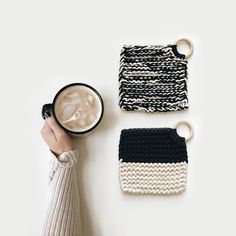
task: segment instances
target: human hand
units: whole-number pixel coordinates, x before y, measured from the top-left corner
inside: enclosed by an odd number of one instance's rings
[[[53,116],[51,116],[45,120],[44,125],[41,131],[41,134],[44,140],[50,149],[57,157],[63,153],[63,152],[70,151],[74,149],[74,146],[71,138],[56,122]]]

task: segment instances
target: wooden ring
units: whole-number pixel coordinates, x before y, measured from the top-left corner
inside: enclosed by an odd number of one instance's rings
[[[189,52],[188,52],[186,56],[185,54],[185,58],[188,59],[191,57],[194,51],[194,47],[192,42],[188,39],[184,38],[180,39],[176,42],[176,44],[177,46],[181,44],[187,44],[189,48]]]
[[[185,121],[182,121],[178,122],[175,126],[176,130],[182,125],[184,125],[188,127],[189,131],[190,132],[188,137],[186,138],[185,139],[187,143],[189,141],[193,138],[194,134],[194,129],[193,127],[189,122]]]

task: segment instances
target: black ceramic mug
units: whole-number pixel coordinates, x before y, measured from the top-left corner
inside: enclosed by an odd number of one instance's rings
[[[61,89],[58,92],[55,96],[52,103],[43,105],[42,110],[42,114],[43,120],[52,115],[53,115],[57,123],[67,132],[74,135],[84,134],[89,132],[95,128],[100,122],[103,116],[104,110],[104,106],[103,101],[101,96],[92,86],[82,83],[73,83],[65,86]]]

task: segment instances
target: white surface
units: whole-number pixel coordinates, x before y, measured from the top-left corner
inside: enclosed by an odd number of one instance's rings
[[[158,1],[85,1],[0,1],[0,39],[1,117],[0,128],[1,132],[0,211],[0,235],[8,236],[28,236],[39,235],[42,221],[49,196],[49,189],[47,183],[49,152],[39,133],[43,122],[40,115],[42,103],[51,102],[56,91],[66,84],[73,82],[85,82],[97,88],[105,99],[105,115],[102,123],[91,135],[78,140],[80,153],[79,173],[82,210],[83,236],[160,236],[235,235],[236,190],[235,185],[236,176],[235,133],[235,45],[236,37],[234,23],[236,19],[234,1]],[[189,77],[190,109],[186,112],[164,114],[126,113],[118,109],[118,85],[119,53],[123,44],[166,44],[174,42],[181,37],[188,37],[194,42],[195,52],[189,64]],[[189,157],[188,191],[181,195],[169,197],[151,196],[135,196],[123,194],[120,190],[118,179],[118,146],[120,129],[131,127],[153,127],[172,126],[182,118],[194,123],[195,137],[188,145]]]

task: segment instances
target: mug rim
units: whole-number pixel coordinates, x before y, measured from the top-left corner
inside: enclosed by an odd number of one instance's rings
[[[89,132],[96,128],[102,119],[104,112],[104,105],[103,100],[101,96],[97,90],[91,86],[85,83],[70,83],[72,84],[68,84],[60,89],[56,94],[54,97],[52,104],[52,109],[54,116],[54,117],[56,121],[59,125],[62,128],[67,132],[75,135],[88,133]],[[68,129],[62,125],[59,121],[56,116],[55,109],[55,104],[58,97],[61,93],[62,92],[66,89],[74,86],[83,86],[88,88],[92,90],[98,97],[100,101],[101,105],[101,112],[100,116],[98,120],[92,127],[87,130],[83,131],[73,131]]]

